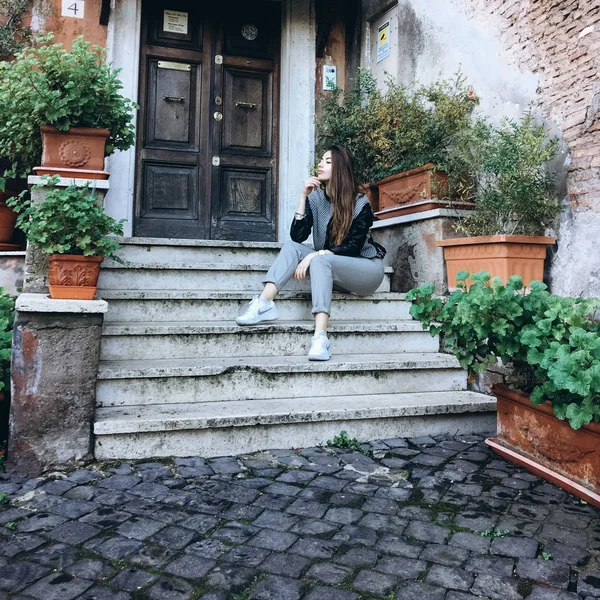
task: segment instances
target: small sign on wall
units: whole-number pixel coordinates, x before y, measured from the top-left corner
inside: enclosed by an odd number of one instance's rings
[[[186,35],[188,32],[188,13],[184,12],[169,10],[164,10],[163,31],[168,32],[182,34]]]
[[[378,28],[377,55],[377,62],[381,61],[390,56],[390,21],[388,20],[382,24]]]
[[[61,15],[65,17],[84,18],[84,0],[62,0],[62,10]]]
[[[331,91],[335,89],[337,85],[337,66],[325,65],[323,67],[323,84],[322,89],[325,91]]]

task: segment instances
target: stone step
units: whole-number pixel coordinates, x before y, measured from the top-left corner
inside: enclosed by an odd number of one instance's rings
[[[241,265],[271,263],[277,255],[283,244],[279,242],[258,242],[169,239],[156,238],[120,238],[121,249],[115,254],[122,259],[134,263],[156,262],[161,263],[174,263],[215,263],[222,262]]]
[[[210,358],[240,356],[274,356],[303,355],[307,353],[314,326],[314,321],[280,321],[253,327],[240,327],[234,322],[156,322],[145,323],[108,323],[104,326],[101,350],[101,360],[110,361],[120,360],[182,358]],[[328,333],[335,355],[411,352],[438,352],[439,342],[423,329],[420,323],[413,321],[332,321]]]
[[[340,395],[324,398],[304,397],[247,401],[135,406],[123,408],[101,408],[97,410],[94,431],[96,438],[95,456],[99,459],[139,459],[155,457],[198,455],[208,457],[232,455],[270,449],[313,446],[325,443],[343,429],[360,440],[428,435],[483,433],[493,430],[495,425],[495,398],[467,391],[444,392],[373,394],[355,396]]]
[[[232,320],[242,312],[259,288],[251,292],[245,291],[167,290],[122,289],[106,290],[99,290],[98,297],[109,301],[109,309],[105,317],[105,322],[128,322],[183,321]],[[387,292],[363,297],[350,294],[334,293],[331,313],[332,319],[386,320],[393,321],[410,318],[409,311],[410,303],[404,301],[404,294],[392,293]],[[287,320],[308,320],[312,318],[311,311],[310,292],[293,291],[282,291],[276,300],[280,317]]]
[[[97,404],[104,407],[114,406],[250,400],[266,398],[323,397],[346,394],[358,395],[365,394],[397,393],[462,390],[466,389],[466,374],[459,366],[455,357],[441,353],[399,353],[389,354],[333,355],[329,362],[310,362],[303,356],[211,358],[110,361],[101,361],[98,369]]]
[[[222,262],[212,263],[180,262],[148,262],[124,265],[112,260],[104,260],[98,283],[99,290],[112,289],[205,290],[209,291],[234,289],[238,290],[257,291],[262,289],[261,281],[271,264],[235,264]],[[308,278],[301,281],[291,279],[285,286],[284,290],[310,290],[310,282]],[[394,270],[390,267],[385,267],[385,277],[376,292],[390,292],[390,276]]]

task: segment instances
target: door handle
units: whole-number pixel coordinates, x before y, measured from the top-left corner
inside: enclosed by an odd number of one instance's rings
[[[185,101],[186,100],[182,97],[166,96],[165,96],[163,98],[165,102],[184,103]]]
[[[253,103],[245,102],[236,102],[235,105],[237,107],[244,108],[253,109],[257,108],[257,104]]]

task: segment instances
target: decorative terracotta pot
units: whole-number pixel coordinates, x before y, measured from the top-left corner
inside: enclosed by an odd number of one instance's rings
[[[40,129],[42,137],[42,159],[41,166],[33,169],[37,175],[54,174],[67,177],[89,179],[107,179],[109,174],[104,170],[105,144],[110,133],[107,129],[84,128],[72,128],[66,132],[61,132],[57,128],[43,125]]]
[[[492,277],[499,276],[505,284],[511,275],[521,275],[525,286],[534,280],[543,280],[544,270],[544,261],[546,257],[546,246],[555,244],[555,237],[544,236],[495,235],[450,239],[438,241],[437,245],[444,248],[444,257],[446,264],[448,286],[450,290],[455,290],[457,285],[456,276],[460,271],[465,270],[472,274],[482,270],[489,271]]]
[[[596,506],[600,507],[600,424],[592,423],[577,430],[572,429],[568,423],[555,418],[550,401],[538,406],[532,405],[527,394],[513,390],[502,384],[497,384],[492,387],[497,399],[497,437],[485,441],[496,453],[540,476]]]
[[[13,238],[16,220],[17,220],[17,214],[11,208],[6,205],[6,200],[15,194],[8,192],[0,192],[0,244],[9,244]]]
[[[368,196],[373,207],[377,218],[382,219],[414,212],[419,212],[433,208],[440,208],[439,199],[433,204],[432,200],[438,195],[442,195],[447,186],[447,175],[440,171],[435,171],[433,163],[427,163],[426,165],[390,176],[384,179],[368,184],[369,190]],[[443,202],[444,206],[452,205],[448,202]],[[432,207],[427,206],[431,203]]]
[[[96,292],[100,268],[103,257],[99,256],[92,256],[88,257],[73,255],[54,254],[48,257],[49,267],[49,287],[51,299],[71,299],[92,300]]]

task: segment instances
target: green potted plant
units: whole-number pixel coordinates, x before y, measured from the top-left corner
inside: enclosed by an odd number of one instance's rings
[[[469,173],[470,186],[467,197],[474,202],[474,208],[469,215],[457,223],[455,228],[469,236],[439,241],[438,245],[443,247],[450,290],[456,285],[457,273],[464,270],[472,272],[486,269],[506,282],[511,275],[520,274],[526,285],[535,280],[542,280],[547,246],[555,243],[555,238],[545,235],[546,230],[554,225],[561,208],[558,201],[554,175],[545,166],[556,157],[558,150],[558,139],[549,137],[545,125],[535,123],[533,114],[529,111],[517,122],[506,121],[497,127],[480,120],[470,129],[455,136],[454,143],[445,150],[445,161],[450,164],[460,164],[462,172]]]
[[[447,180],[455,178],[456,173],[446,173],[443,164],[445,150],[459,131],[472,126],[471,114],[478,100],[459,72],[452,81],[439,81],[427,86],[410,89],[389,79],[381,92],[373,76],[367,70],[359,70],[354,87],[345,97],[339,88],[325,101],[317,123],[318,144],[317,155],[333,144],[344,146],[354,153],[357,177],[365,184],[378,218],[387,218],[403,214],[409,205],[411,211],[431,209],[432,198],[448,199],[449,193],[457,187]]]
[[[17,53],[13,61],[0,63],[0,156],[10,161],[11,168],[7,175],[26,177],[35,166],[42,165],[34,170],[39,174],[55,173],[89,179],[109,177],[104,170],[104,157],[117,150],[126,150],[134,144],[133,112],[138,106],[121,95],[122,85],[118,78],[119,71],[106,62],[106,50],[97,46],[92,46],[81,37],[74,39],[70,53],[63,49],[61,44],[51,44],[52,34],[37,39],[35,44]]]
[[[8,202],[20,213],[17,224],[27,235],[29,242],[48,255],[49,269],[49,290],[52,298],[62,298],[91,300],[95,296],[102,258],[108,256],[117,260],[113,253],[121,247],[110,234],[123,236],[122,224],[126,220],[117,221],[106,213],[93,188],[73,185],[65,188],[52,187],[59,181],[56,176],[36,188],[50,187],[43,201],[38,203],[24,203],[15,198]]]
[[[444,300],[433,296],[433,284],[411,290],[406,297],[412,304],[410,313],[435,335],[439,335],[442,346],[456,356],[462,366],[474,376],[500,361],[509,368],[505,383],[492,386],[498,401],[498,431],[496,439],[486,441],[497,452],[593,503],[600,507],[600,323],[591,316],[600,306],[600,299],[568,298],[550,294],[545,284],[534,280],[526,292],[521,276],[511,276],[505,285],[499,277],[491,278],[489,273],[482,272],[469,276],[468,272],[458,273],[458,289]]]

